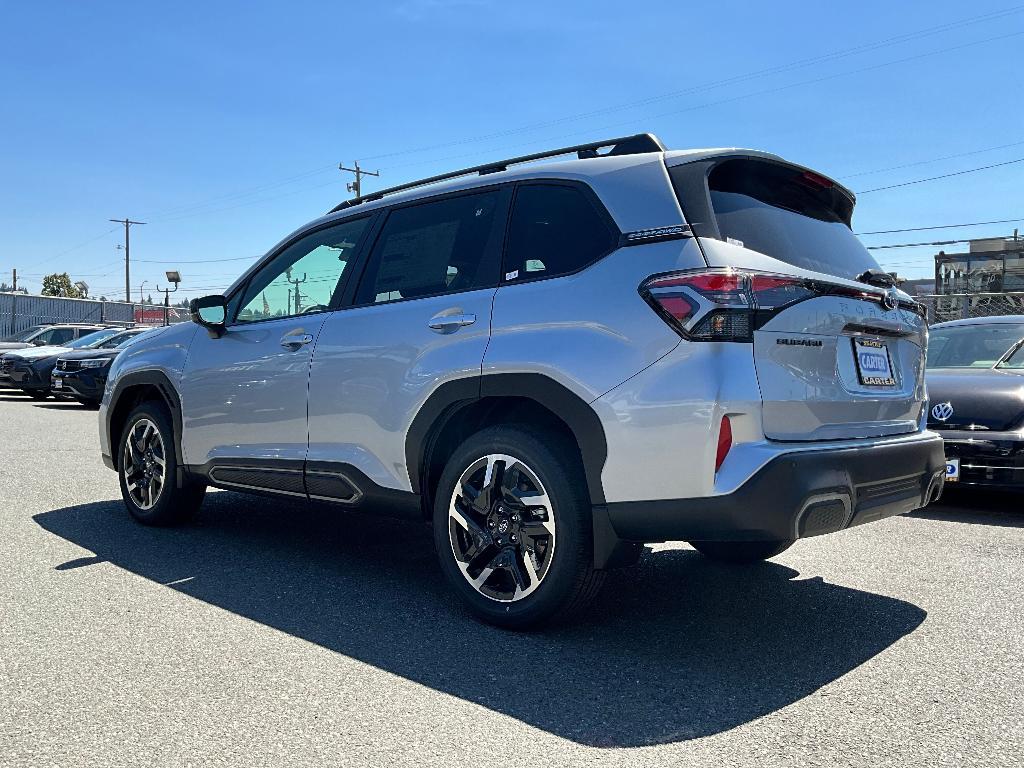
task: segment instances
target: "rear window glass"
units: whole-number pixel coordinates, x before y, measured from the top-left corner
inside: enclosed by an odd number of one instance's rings
[[[967,325],[931,329],[929,338],[926,364],[927,368],[968,368],[972,367],[991,368],[1016,343],[1024,337],[1024,324],[1010,323]]]
[[[847,223],[852,212],[852,202],[826,179],[801,169],[775,163],[742,159],[723,161],[710,172],[708,183],[712,207],[722,238],[798,267],[831,275],[853,278],[870,269],[879,269],[878,264],[853,233]]]

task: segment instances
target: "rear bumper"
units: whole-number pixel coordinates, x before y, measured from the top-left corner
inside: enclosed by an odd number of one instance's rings
[[[700,498],[607,503],[608,522],[621,541],[654,542],[673,540],[743,541],[795,539],[830,533],[923,507],[940,496],[946,467],[942,438],[930,433],[911,440],[860,447],[787,453],[773,458],[733,493]]]
[[[943,430],[939,433],[944,438],[946,457],[960,458],[960,480],[950,484],[950,488],[960,485],[1024,489],[1024,435],[1020,432],[987,432]]]

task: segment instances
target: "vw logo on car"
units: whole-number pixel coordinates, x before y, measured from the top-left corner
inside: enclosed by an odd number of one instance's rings
[[[931,410],[932,416],[938,421],[945,422],[952,417],[954,410],[950,402],[943,402],[935,405]]]
[[[883,294],[881,298],[881,303],[884,309],[888,311],[894,310],[898,305],[898,295],[895,289],[890,289]]]

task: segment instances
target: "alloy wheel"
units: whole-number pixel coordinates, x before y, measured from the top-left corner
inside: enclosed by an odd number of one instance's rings
[[[472,462],[459,479],[449,504],[449,538],[456,563],[468,583],[479,593],[495,601],[512,602],[525,598],[540,586],[551,567],[556,541],[555,515],[548,494],[536,473],[521,460],[505,454],[490,454]]]
[[[164,443],[159,430],[153,421],[147,418],[142,418],[133,424],[128,431],[122,456],[122,466],[127,490],[133,502],[142,510],[149,510],[158,502],[166,481],[166,456]]]

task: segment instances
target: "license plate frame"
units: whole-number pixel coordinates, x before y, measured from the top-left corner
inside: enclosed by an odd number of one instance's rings
[[[63,382],[61,378],[55,378],[52,383],[52,389],[57,390],[63,390]]]
[[[946,465],[945,482],[959,482],[960,478],[960,458],[946,458]]]
[[[856,337],[852,339],[854,360],[859,382],[864,387],[892,388],[898,386],[893,371],[890,351],[887,343],[879,340]]]

